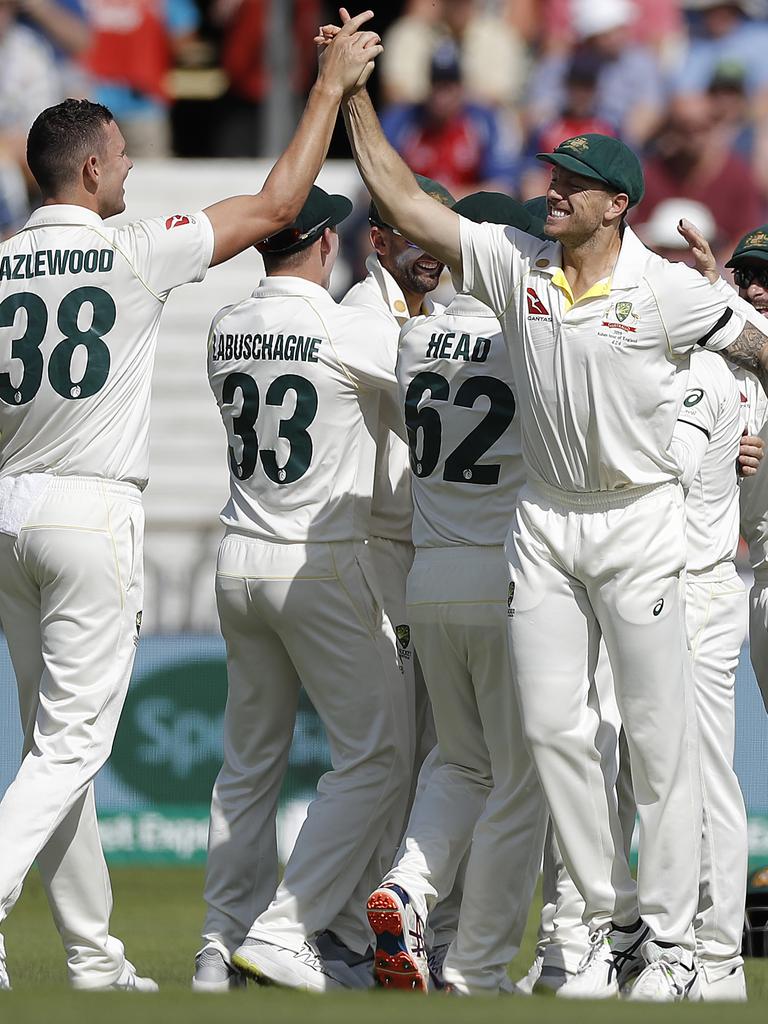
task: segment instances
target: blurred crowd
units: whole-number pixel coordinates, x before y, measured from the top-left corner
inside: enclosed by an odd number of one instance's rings
[[[547,170],[534,156],[570,136],[595,131],[620,136],[644,156],[647,195],[634,214],[634,223],[649,244],[680,256],[676,224],[682,214],[697,222],[719,254],[730,252],[739,236],[768,217],[768,0],[408,0],[388,3],[376,25],[383,30],[385,51],[376,83],[378,106],[387,136],[415,171],[438,179],[458,197],[479,188],[502,190],[525,199],[545,192]],[[315,75],[312,36],[318,23],[335,18],[335,5],[326,0],[0,0],[0,232],[13,231],[26,216],[30,183],[23,156],[25,135],[36,112],[66,95],[86,95],[106,103],[115,114],[134,158],[172,155],[171,106],[180,96],[178,68],[198,73],[216,113],[206,126],[206,152],[218,156],[267,156],[275,119],[291,122]]]

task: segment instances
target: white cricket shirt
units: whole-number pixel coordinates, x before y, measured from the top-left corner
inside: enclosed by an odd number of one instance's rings
[[[409,323],[401,330],[397,369],[401,405],[404,409],[411,454],[413,505],[413,543],[418,547],[458,545],[503,545],[524,477],[516,391],[509,357],[497,318],[489,308],[471,296],[457,294],[444,311]]]
[[[276,276],[263,279],[250,298],[217,313],[210,328],[208,348],[208,377],[221,412],[229,440],[230,498],[221,515],[223,523],[267,540],[306,543],[365,539],[368,535],[380,412],[393,425],[400,416],[395,375],[396,343],[388,317],[373,310],[337,304],[323,287],[296,277]]]
[[[739,491],[737,463],[742,425],[739,387],[729,366],[723,358],[715,353],[699,350],[691,354],[689,371],[674,437],[693,431],[690,436],[699,453],[698,468],[686,497],[687,568],[689,572],[704,572],[721,563],[735,559],[739,535]]]
[[[179,285],[204,279],[214,247],[213,229],[205,213],[137,221],[120,227],[108,227],[97,214],[79,206],[53,205],[36,210],[20,232],[0,245],[0,476],[45,472],[57,475],[85,475],[132,482],[143,489],[148,478],[148,441],[151,376],[161,313],[170,290]]]
[[[768,569],[768,471],[765,458],[761,461],[756,475],[743,478],[740,487],[740,515],[741,531],[749,547],[750,564],[755,572]],[[735,368],[734,373],[740,389],[742,408],[745,413],[745,425],[749,434],[758,435],[765,441],[768,451],[768,398],[759,380],[752,374],[740,368]]]
[[[370,535],[410,543],[413,513],[407,445],[382,422],[377,435],[377,454],[371,515]],[[343,304],[372,308],[387,315],[390,321],[392,334],[396,345],[400,329],[409,319],[410,314],[402,291],[392,276],[381,264],[375,254],[370,254],[366,261],[367,275],[363,280],[352,286],[342,300]],[[423,307],[425,313],[430,314],[438,307],[425,297]]]
[[[680,264],[672,264],[650,252],[627,226],[612,278],[593,287],[575,303],[561,266],[561,246],[503,226],[477,223],[460,218],[463,278],[460,289],[487,303],[498,316],[507,341],[519,393],[523,452],[529,477],[565,491],[600,491],[647,485],[674,479],[679,473],[669,449],[679,404],[678,363],[697,343],[716,350],[729,345],[741,332],[745,319],[698,273]]]

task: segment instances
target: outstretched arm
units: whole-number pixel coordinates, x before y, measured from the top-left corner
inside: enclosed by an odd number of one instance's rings
[[[353,153],[361,175],[379,211],[386,222],[400,231],[403,235],[456,272],[461,271],[461,255],[459,217],[448,208],[422,191],[411,171],[385,138],[367,91],[361,89],[348,98],[343,105],[344,117]]]
[[[345,92],[367,79],[373,67],[373,60],[383,51],[376,33],[358,31],[359,27],[374,16],[370,10],[347,21],[322,55],[319,74],[294,137],[271,171],[258,195],[237,196],[218,202],[204,211],[213,225],[215,240],[211,266],[222,263],[289,224],[298,214],[325,159],[341,101]]]

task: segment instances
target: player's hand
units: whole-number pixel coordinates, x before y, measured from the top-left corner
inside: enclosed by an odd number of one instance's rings
[[[740,442],[739,456],[737,462],[739,475],[745,477],[755,475],[763,458],[765,445],[763,439],[758,436],[748,435],[745,430]]]
[[[697,227],[686,219],[681,219],[677,227],[678,232],[688,244],[695,262],[695,269],[712,283],[716,282],[719,277],[716,261],[709,244],[706,239]]]
[[[345,97],[362,88],[373,70],[375,58],[383,51],[378,33],[360,30],[360,26],[373,17],[373,11],[366,11],[352,18],[345,8],[340,8],[341,27],[330,25],[321,26],[315,39],[319,51],[320,79],[340,86]]]

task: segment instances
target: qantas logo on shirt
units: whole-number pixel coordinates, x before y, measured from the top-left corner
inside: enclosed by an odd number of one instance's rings
[[[551,315],[546,307],[535,291],[532,287],[527,287],[526,293],[528,312],[528,319],[551,319]]]
[[[174,228],[190,224],[192,219],[187,215],[172,215],[166,219],[165,224],[166,230],[170,230]]]

